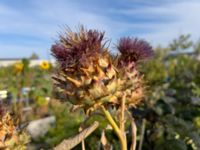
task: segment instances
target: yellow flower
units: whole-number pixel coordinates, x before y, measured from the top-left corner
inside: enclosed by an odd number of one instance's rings
[[[41,61],[40,68],[44,70],[48,70],[50,67],[50,65],[48,61],[43,61],[42,63]]]
[[[200,117],[195,117],[193,121],[195,126],[200,129]]]
[[[22,72],[24,67],[24,64],[21,62],[16,62],[14,65],[15,71],[18,72]]]

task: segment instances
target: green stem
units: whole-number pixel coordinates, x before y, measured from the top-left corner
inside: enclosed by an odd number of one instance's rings
[[[119,122],[120,120],[119,124],[121,132],[125,133],[125,100],[126,96],[124,93],[124,96],[122,97],[121,106],[120,113]]]
[[[136,140],[137,136],[137,129],[134,119],[129,111],[126,109],[126,111],[130,120],[131,120],[131,124],[132,136],[132,142],[131,149],[129,150],[136,150],[137,138]]]
[[[144,118],[142,121],[141,133],[140,137],[140,141],[138,150],[142,150],[142,148],[144,137],[146,125],[146,121]]]
[[[124,132],[123,134],[114,120],[109,112],[110,111],[107,111],[102,105],[102,109],[105,116],[108,121],[112,127],[114,131],[118,137],[120,141],[121,146],[121,150],[127,150],[127,147],[126,138],[124,138]]]

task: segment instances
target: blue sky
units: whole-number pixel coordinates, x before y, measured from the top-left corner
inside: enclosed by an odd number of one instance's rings
[[[67,25],[73,29],[75,29],[81,24],[85,25],[88,28],[95,28],[106,32],[106,37],[110,38],[112,43],[116,43],[117,39],[121,36],[131,36],[144,38],[153,44],[154,46],[159,44],[166,45],[175,37],[181,34],[191,33],[193,40],[198,40],[200,36],[200,0],[122,0],[47,0],[0,0],[0,58],[23,57],[29,56],[34,52],[38,54],[41,58],[49,59],[50,55],[50,47],[58,37],[58,33],[62,31],[63,27]]]

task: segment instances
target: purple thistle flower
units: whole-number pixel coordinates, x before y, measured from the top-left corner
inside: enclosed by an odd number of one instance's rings
[[[102,43],[104,35],[104,33],[100,32],[99,32],[96,30],[86,30],[82,27],[81,27],[79,32],[76,33],[71,31],[67,31],[66,35],[61,35],[59,41],[51,47],[52,54],[57,60],[63,69],[67,67],[69,67],[79,64],[84,65],[82,64],[87,64],[87,60],[89,61],[91,57],[94,57],[101,53],[103,49]]]
[[[54,45],[52,45],[51,52],[52,50],[52,55],[56,58],[58,62],[61,66],[61,68],[65,68],[66,66],[70,66],[71,63],[72,65],[73,59],[68,49],[66,49],[61,43],[57,43]]]
[[[152,48],[149,44],[149,43],[143,40],[137,39],[138,38],[123,37],[125,38],[121,38],[118,43],[117,48],[121,54],[120,59],[125,62],[129,62],[132,61],[137,62],[137,61],[145,59],[150,57],[153,56],[153,52]]]

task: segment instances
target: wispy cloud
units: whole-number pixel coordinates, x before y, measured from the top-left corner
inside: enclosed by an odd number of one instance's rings
[[[0,57],[6,57],[27,56],[31,54],[34,51],[42,57],[48,58],[47,51],[53,42],[57,37],[57,32],[61,31],[62,25],[67,25],[72,28],[77,27],[78,24],[83,24],[89,28],[95,28],[106,31],[107,37],[111,37],[114,43],[119,36],[138,36],[147,39],[155,45],[160,44],[166,44],[173,38],[182,33],[191,33],[194,40],[199,39],[200,27],[200,21],[198,18],[198,14],[200,14],[200,1],[196,0],[192,0],[188,1],[184,0],[174,0],[176,1],[166,0],[162,2],[155,0],[150,1],[142,0],[122,0],[98,1],[90,0],[82,1],[56,0],[58,1],[50,0],[19,0],[23,3],[14,4],[3,0],[0,3]]]

